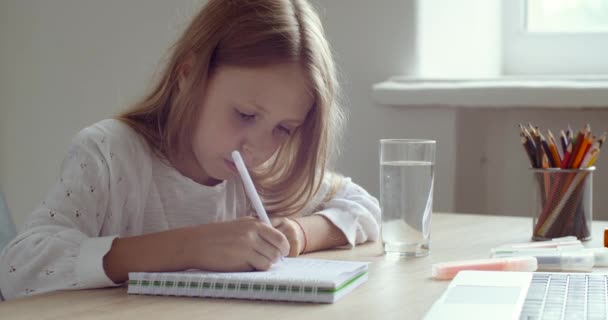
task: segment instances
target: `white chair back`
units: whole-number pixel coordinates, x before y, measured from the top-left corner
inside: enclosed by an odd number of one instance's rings
[[[2,252],[2,249],[15,237],[16,233],[16,228],[11,215],[9,211],[8,206],[1,190],[0,191],[0,252]],[[0,302],[4,300],[0,289]]]
[[[5,245],[9,243],[16,235],[16,227],[13,221],[13,219],[9,211],[8,206],[4,197],[2,191],[0,191],[0,253]]]

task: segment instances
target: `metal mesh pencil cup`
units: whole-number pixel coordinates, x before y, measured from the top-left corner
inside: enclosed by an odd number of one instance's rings
[[[533,209],[533,240],[545,240],[567,236],[575,236],[582,241],[591,239],[592,214],[592,180],[595,167],[578,169],[560,169],[554,168],[544,169],[530,168],[533,176]]]

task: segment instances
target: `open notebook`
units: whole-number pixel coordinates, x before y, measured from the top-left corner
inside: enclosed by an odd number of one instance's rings
[[[332,303],[342,297],[367,280],[368,262],[291,258],[285,258],[283,262],[277,263],[269,271],[241,272],[210,272],[195,270],[180,272],[146,273],[129,273],[128,293],[138,294],[232,298],[309,302]]]

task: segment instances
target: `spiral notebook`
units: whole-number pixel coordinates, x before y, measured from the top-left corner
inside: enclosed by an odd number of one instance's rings
[[[277,263],[267,271],[241,272],[210,272],[198,270],[192,270],[181,272],[144,273],[129,273],[128,293],[137,294],[200,297],[251,299],[327,303],[333,303],[366,281],[368,277],[368,262],[293,258],[285,258],[283,262]]]

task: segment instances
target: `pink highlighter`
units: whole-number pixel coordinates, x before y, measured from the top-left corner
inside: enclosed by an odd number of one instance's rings
[[[445,280],[452,279],[459,271],[464,270],[502,271],[524,271],[529,272],[536,271],[538,267],[537,259],[535,257],[527,256],[518,256],[520,257],[497,258],[493,258],[473,260],[454,261],[452,262],[437,263],[432,266],[432,277],[436,279]]]

